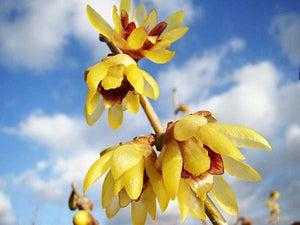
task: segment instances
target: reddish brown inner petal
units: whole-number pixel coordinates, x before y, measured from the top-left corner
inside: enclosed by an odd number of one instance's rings
[[[98,87],[98,90],[100,93],[106,100],[115,102],[119,104],[122,104],[122,100],[124,99],[128,92],[129,91],[133,91],[134,89],[127,79],[125,75],[120,86],[114,89],[105,90],[101,85],[101,81]]]
[[[209,156],[211,161],[210,168],[207,172],[213,175],[222,175],[224,172],[224,166],[222,158],[220,154],[216,153],[207,146],[205,145],[202,146],[208,151],[208,156]]]
[[[125,29],[126,29],[127,26],[129,21],[128,14],[125,10],[122,10],[121,13],[121,22],[124,30]]]
[[[164,31],[167,26],[167,23],[165,22],[161,22],[155,26],[150,32],[148,35],[149,36],[160,36],[160,34]]]
[[[136,27],[136,24],[133,22],[132,22],[128,24],[125,29],[125,40],[127,40],[127,39],[131,33]]]

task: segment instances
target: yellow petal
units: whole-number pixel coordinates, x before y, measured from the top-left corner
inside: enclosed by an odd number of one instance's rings
[[[114,180],[114,183],[113,196],[119,195],[118,194],[122,189],[124,186],[124,176],[120,176],[117,180]]]
[[[195,180],[191,178],[186,179],[186,181],[194,192],[195,192],[196,196],[202,201],[205,201],[207,194],[213,187],[213,175],[208,174],[204,177],[203,177],[200,179]]]
[[[261,175],[254,169],[252,167],[245,163],[238,160],[236,160],[230,157],[224,156],[222,156],[223,161],[224,165],[224,170],[231,175],[236,177],[242,180],[250,181],[255,182],[261,181],[262,179]]]
[[[131,199],[128,195],[124,188],[119,192],[119,204],[121,208],[123,208],[127,206],[132,200]]]
[[[121,0],[120,3],[120,9],[119,7],[120,11],[120,15],[121,15],[121,11],[124,10],[129,14],[130,12],[131,4],[131,0]]]
[[[113,9],[113,14],[112,14],[115,30],[121,35],[123,35],[124,31],[121,21],[120,16],[119,17],[117,10],[117,8],[114,4]]]
[[[126,67],[125,71],[124,71],[128,80],[130,83],[138,93],[143,94],[144,86],[143,72],[142,71],[137,65],[131,65],[127,67]]]
[[[114,152],[112,157],[111,168],[112,175],[115,180],[116,180],[123,174],[130,169],[136,165],[141,161],[143,157],[143,153],[140,152],[135,149],[135,145],[131,144],[125,144],[117,148]]]
[[[144,169],[144,159],[141,159],[138,163],[138,164],[134,166],[125,173],[124,179],[124,183],[125,189],[128,195],[131,199],[137,199],[139,198],[143,187]]]
[[[122,65],[114,65],[116,66],[112,66],[109,68],[107,76],[104,78],[101,84],[102,86],[105,90],[114,89],[121,86],[124,74],[124,66]]]
[[[89,169],[85,177],[83,187],[83,193],[85,193],[90,186],[99,178],[108,170],[111,164],[111,160],[112,152],[110,152],[102,156],[95,162],[93,164]]]
[[[180,212],[181,217],[181,221],[184,222],[186,218],[189,211],[190,205],[191,193],[192,195],[191,190],[189,186],[185,181],[184,179],[180,179],[179,188],[178,187],[177,198],[178,204]]]
[[[230,187],[222,177],[223,176],[217,175],[215,175],[214,178],[214,185],[212,190],[211,193],[214,198],[221,208],[226,212],[231,215],[237,215],[238,213],[238,207],[235,195],[234,194]]]
[[[144,43],[145,42],[147,38],[147,34],[143,28],[137,28],[132,31],[127,40],[130,48],[132,50],[137,50],[143,47]]]
[[[144,225],[146,220],[147,215],[147,211],[145,206],[144,205],[141,201],[133,201],[131,204],[131,214],[132,224],[135,225]]]
[[[169,200],[168,194],[165,188],[162,177],[161,176],[156,169],[153,162],[149,160],[146,160],[145,162],[145,166],[147,174],[149,178],[151,184],[156,195],[162,212],[164,212],[168,206]]]
[[[217,131],[206,124],[206,125],[201,126],[198,130],[197,135],[198,140],[204,144],[205,145],[209,146],[213,151],[222,155],[230,156],[231,157],[237,159],[246,159],[243,155],[235,145],[225,136]]]
[[[90,22],[93,26],[98,32],[106,37],[107,37],[110,41],[111,37],[112,28],[107,21],[104,19],[89,5],[88,4],[86,8],[87,12],[87,15]]]
[[[149,14],[147,18],[142,22],[141,27],[144,28],[147,33],[149,33],[157,24],[157,12],[154,8]]]
[[[142,56],[143,54],[146,58],[155,63],[166,63],[170,61],[174,56],[175,55],[175,51],[172,52],[166,49],[158,49],[156,50],[141,50]]]
[[[239,147],[245,148],[258,149],[263,149],[270,150],[272,149],[267,140],[263,137],[257,132],[249,128],[241,126],[225,124],[215,123],[209,123],[208,125],[213,128],[227,137],[234,143]]]
[[[189,29],[189,27],[185,26],[186,27],[182,27],[174,29],[164,33],[165,34],[161,35],[159,39],[164,42],[169,44],[173,42],[174,42],[182,37]]]
[[[132,64],[136,65],[136,61],[133,58],[126,54],[116,54],[118,55],[110,56],[105,58],[105,62],[110,68],[110,66],[121,65],[125,65],[123,66],[127,67]]]
[[[144,79],[144,87],[143,94],[153,99],[157,99],[159,95],[159,88],[157,83],[150,74],[143,70],[140,71],[142,71],[142,75]]]
[[[92,126],[98,119],[101,115],[104,109],[103,100],[102,96],[100,96],[95,110],[94,110],[92,114],[88,114],[87,109],[87,105],[85,108],[85,115],[86,121],[88,124],[88,125]]]
[[[128,50],[129,48],[128,42],[115,30],[113,30],[112,33],[112,41],[115,46],[123,50]]]
[[[184,141],[190,138],[196,134],[200,126],[201,126],[207,123],[207,119],[205,117],[196,115],[187,115],[180,120],[175,123],[174,130],[174,136],[176,140],[180,141]]]
[[[178,27],[179,27],[182,22],[184,18],[184,11],[182,10],[180,10],[174,13],[167,19],[166,24],[167,22],[167,26],[166,28],[162,34],[167,32]]]
[[[91,90],[94,92],[98,90],[99,83],[104,79],[107,74],[108,70],[108,67],[105,63],[101,62],[99,63],[98,63],[92,67],[91,66],[88,70],[87,80],[87,84],[90,90]]]
[[[140,103],[139,99],[139,95],[134,93],[135,92],[129,91],[126,96],[125,99],[125,105],[126,107],[131,113],[136,114],[139,110]]]
[[[113,193],[114,181],[110,171],[106,176],[103,183],[102,190],[102,208],[107,208],[110,203],[113,197]]]
[[[152,220],[155,220],[156,218],[156,199],[155,194],[151,185],[152,184],[148,184],[148,186],[143,192],[140,200],[144,205],[146,209],[150,216],[151,216]]]
[[[138,28],[142,22],[146,19],[147,15],[146,9],[144,4],[142,3],[138,5],[134,10],[132,16],[132,20],[137,26]]]
[[[160,169],[162,168],[162,164],[164,160],[166,151],[166,145],[163,145],[160,153],[158,156],[158,157],[155,162],[155,168],[159,170]]]
[[[191,193],[190,206],[189,211],[192,216],[198,219],[206,219],[205,209],[204,206],[204,201],[202,201],[196,197],[196,196],[192,191]]]
[[[110,125],[112,129],[117,129],[121,126],[123,119],[123,108],[121,104],[114,104],[113,106],[109,108],[108,113],[108,120]]]
[[[119,196],[117,195],[115,196],[114,196],[111,200],[110,204],[106,207],[106,215],[108,219],[110,219],[114,217],[118,212],[120,208],[119,203]]]
[[[165,154],[164,161],[162,167],[162,174],[165,186],[170,198],[173,200],[176,198],[180,179],[181,178],[181,174],[183,162],[181,155],[180,149],[176,141],[172,140],[171,142],[167,144]]]
[[[89,115],[93,114],[93,113],[96,109],[99,102],[100,94],[98,91],[93,91],[89,89],[88,89],[87,93],[86,102],[86,108],[87,112]]]
[[[208,151],[204,149],[200,143],[198,142],[196,138],[191,138],[187,140],[181,145],[181,149],[183,153],[184,167],[185,170],[196,176],[198,176],[203,173],[207,171],[210,167],[210,158],[208,155]]]

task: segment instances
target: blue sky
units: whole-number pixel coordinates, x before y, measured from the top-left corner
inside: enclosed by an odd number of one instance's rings
[[[114,131],[109,127],[105,113],[92,128],[85,124],[83,110],[85,102],[86,86],[83,80],[83,74],[86,68],[96,63],[109,52],[105,45],[98,42],[97,33],[88,22],[85,12],[85,6],[88,2],[109,21],[113,4],[119,5],[119,1],[90,0],[86,1],[67,0],[63,1],[19,0],[1,0],[0,15],[0,71],[1,75],[0,124],[0,224],[31,224],[35,209],[39,209],[38,224],[70,224],[74,213],[67,210],[67,200],[70,190],[70,185],[73,180],[80,185],[88,168],[97,157],[100,150],[109,145],[128,140],[138,135],[152,132],[147,122],[139,123],[146,118],[141,110],[136,116],[126,112],[122,126],[118,131]],[[221,122],[243,125],[255,129],[268,138],[273,148],[273,152],[243,150],[247,157],[247,161],[263,175],[264,181],[253,184],[228,177],[228,180],[238,199],[241,214],[251,219],[257,224],[266,225],[268,212],[264,204],[270,191],[277,189],[282,193],[279,202],[281,209],[280,224],[290,224],[295,220],[300,220],[297,214],[300,209],[300,183],[297,177],[300,171],[300,121],[298,113],[300,109],[300,85],[298,71],[300,64],[300,2],[295,0],[277,1],[210,1],[172,0],[163,2],[158,0],[146,0],[147,9],[157,8],[161,20],[166,19],[173,12],[179,9],[185,10],[185,23],[191,27],[188,33],[171,47],[177,53],[170,63],[162,65],[154,64],[144,59],[140,62],[140,66],[154,76],[160,87],[160,98],[153,104],[165,124],[172,119],[172,88],[177,86],[180,101],[188,104],[193,112],[202,109],[211,110]],[[100,182],[88,192],[97,207],[93,214],[102,224],[131,223],[127,210],[121,211],[115,219],[108,221],[99,205]],[[165,216],[159,216],[158,221],[162,223],[173,222],[178,223],[179,214],[175,203],[171,205]],[[189,217],[186,224],[197,224]],[[226,215],[229,221],[235,221],[232,217]],[[140,3],[134,0],[134,5]]]

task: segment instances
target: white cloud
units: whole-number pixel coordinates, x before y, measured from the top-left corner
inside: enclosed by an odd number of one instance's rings
[[[272,20],[272,22],[270,28],[270,32],[279,42],[281,46],[284,53],[288,56],[292,63],[296,64],[298,67],[300,64],[300,41],[299,43],[300,37],[300,15],[295,13],[290,13],[286,14],[283,14],[275,16]]]
[[[16,224],[16,219],[15,217],[12,209],[10,200],[8,196],[0,189],[0,224],[3,225],[11,225]]]
[[[153,4],[154,8],[157,8],[161,14],[165,14],[170,16],[174,12],[179,10],[183,10],[185,14],[185,24],[186,22],[190,22],[194,19],[197,18],[199,19],[203,17],[204,11],[202,7],[198,6],[195,5],[192,0],[177,0],[167,1],[153,0],[147,0]]]
[[[63,52],[63,48],[67,46],[73,37],[83,43],[81,44],[96,54],[96,51],[104,56],[104,52],[108,52],[105,46],[98,43],[98,34],[89,23],[86,14],[85,4],[91,4],[106,18],[110,21],[112,6],[118,1],[107,1],[103,2],[91,1],[83,1],[67,0],[63,1],[57,0],[50,1],[32,0],[27,0],[15,1],[5,0],[1,2],[0,31],[0,44],[2,63],[9,65],[13,62],[13,65],[21,65],[31,69],[41,69],[50,68],[58,62]]]

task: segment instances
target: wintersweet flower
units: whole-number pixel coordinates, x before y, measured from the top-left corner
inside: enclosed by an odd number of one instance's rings
[[[131,142],[117,146],[113,146],[103,151],[100,157],[90,168],[85,177],[83,189],[84,192],[98,179],[108,171],[103,184],[102,193],[102,207],[105,208],[107,217],[110,218],[114,217],[120,209],[125,207],[131,203],[131,215],[133,225],[144,225],[148,213],[151,216],[152,220],[156,220],[156,197],[163,212],[166,209],[169,201],[168,195],[165,189],[161,175],[156,171],[155,166],[156,155],[151,145],[142,143],[138,139]]]
[[[114,5],[112,16],[113,17],[114,29],[111,27],[109,23],[104,20],[91,6],[87,5],[87,14],[90,21],[96,30],[124,52],[130,55],[136,60],[138,60],[145,57],[156,63],[165,63],[169,61],[173,58],[175,51],[170,51],[169,49],[171,44],[183,36],[189,29],[187,26],[179,27],[183,20],[184,16],[184,11],[177,11],[167,19],[167,21],[158,23],[157,13],[155,9],[154,9],[147,15],[146,9],[144,4],[138,5],[133,11],[131,18],[129,18],[131,5],[131,0],[121,0],[119,10]]]
[[[112,56],[108,56],[94,66],[88,68],[85,73],[85,80],[88,86],[88,89],[85,110],[86,121],[89,125],[93,125],[99,118],[105,108],[108,109],[108,120],[110,125],[113,129],[117,129],[121,126],[123,118],[123,103],[125,103],[125,107],[132,113],[138,113],[140,104],[139,94],[145,95],[153,99],[157,99],[159,95],[159,88],[155,80],[146,72],[138,67],[135,60],[128,55],[124,54],[119,54]]]
[[[267,140],[255,131],[246,127],[216,123],[216,119],[210,112],[204,111],[200,111],[196,113],[188,115],[175,123],[171,122],[168,124],[161,153],[156,162],[156,168],[161,169],[165,187],[171,199],[177,198],[182,220],[184,221],[188,213],[197,218],[202,219],[206,219],[204,204],[209,191],[221,208],[228,213],[234,215],[238,214],[238,207],[235,196],[233,192],[221,175],[225,172],[240,179],[255,182],[259,181],[262,179],[259,173],[247,164],[241,160],[246,159],[237,147],[247,148],[272,150]]]

